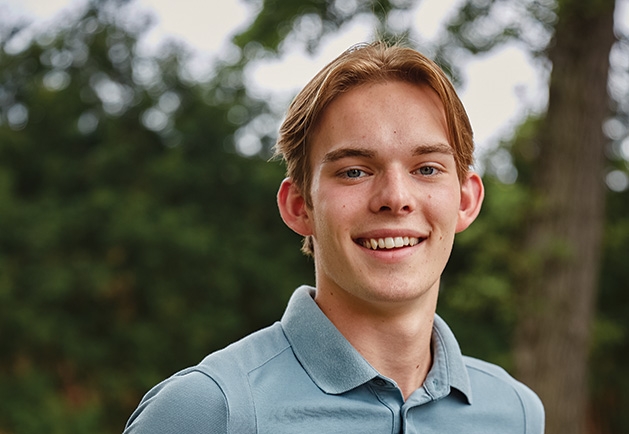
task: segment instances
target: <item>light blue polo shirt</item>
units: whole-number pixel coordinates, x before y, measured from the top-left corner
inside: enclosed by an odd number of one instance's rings
[[[379,374],[351,345],[325,316],[314,301],[314,289],[305,286],[296,290],[281,321],[208,356],[198,365],[177,373],[149,391],[127,423],[125,434],[219,434],[330,434],[334,433],[415,434],[542,434],[544,430],[544,409],[537,395],[497,366],[461,355],[457,340],[443,320],[435,315],[432,338],[433,365],[423,385],[405,401],[394,381]]]

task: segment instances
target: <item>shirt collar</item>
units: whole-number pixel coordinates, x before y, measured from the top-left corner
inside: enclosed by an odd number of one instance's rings
[[[319,308],[314,300],[315,288],[303,286],[295,291],[289,302],[281,321],[284,332],[297,358],[313,381],[326,393],[339,394],[347,392],[381,375],[362,357],[336,328]],[[435,315],[432,337],[433,353],[433,365],[424,384],[427,391],[436,399],[449,393],[450,386],[464,394],[471,404],[471,389],[466,367],[458,344],[451,330],[439,316]]]
[[[378,376],[378,372],[359,354],[329,320],[316,304],[314,300],[315,288],[303,286],[296,290],[289,302],[285,313],[281,321],[284,332],[298,360],[317,386],[327,393],[334,394],[344,393],[365,383]]]
[[[432,335],[433,365],[425,381],[424,386],[428,392],[435,399],[441,398],[450,392],[450,388],[454,388],[463,394],[470,405],[472,402],[472,395],[470,382],[468,372],[459,346],[453,333],[443,319],[435,314]]]

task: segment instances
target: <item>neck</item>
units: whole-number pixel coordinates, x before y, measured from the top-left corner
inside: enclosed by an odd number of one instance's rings
[[[335,297],[333,305],[325,296],[323,291],[317,291],[316,301],[324,313],[352,345],[379,373],[395,381],[406,399],[417,389],[422,386],[432,365],[431,342],[432,330],[438,290],[437,288],[432,289],[419,300],[392,307],[375,306],[358,302],[354,299],[339,306],[339,297]]]

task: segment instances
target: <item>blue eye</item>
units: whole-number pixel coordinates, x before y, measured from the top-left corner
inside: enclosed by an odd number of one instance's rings
[[[437,171],[438,170],[434,167],[430,166],[424,166],[420,168],[419,167],[418,172],[422,175],[427,175],[425,176],[435,175]]]
[[[364,172],[363,171],[359,169],[353,168],[354,169],[350,169],[344,172],[344,175],[348,178],[359,178],[363,176],[364,174]]]

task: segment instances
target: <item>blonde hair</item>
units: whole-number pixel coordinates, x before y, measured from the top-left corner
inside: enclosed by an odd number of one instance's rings
[[[452,84],[439,66],[422,54],[412,49],[396,45],[390,46],[385,41],[353,46],[323,68],[303,89],[293,100],[279,131],[279,135],[275,148],[275,155],[283,159],[287,166],[287,174],[302,194],[308,207],[312,206],[310,191],[312,173],[310,167],[308,147],[309,138],[321,114],[334,98],[353,88],[368,83],[397,80],[417,84],[426,85],[435,91],[444,106],[448,132],[454,155],[459,180],[464,180],[473,162],[474,147],[472,129],[467,114]],[[302,251],[309,255],[313,255],[313,246],[311,237],[305,237]]]

